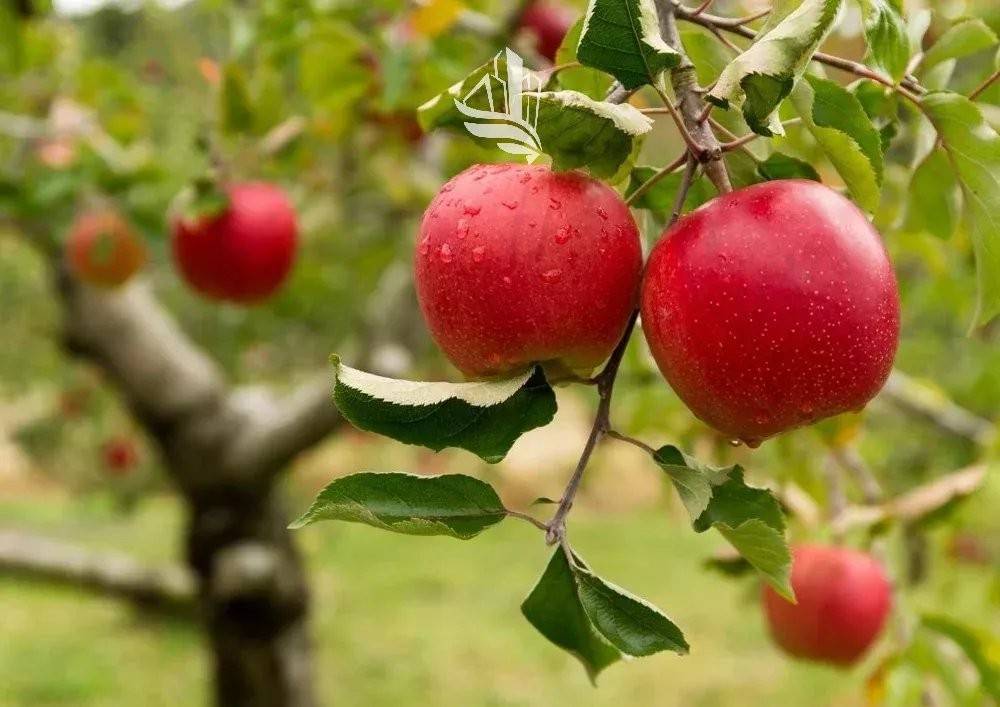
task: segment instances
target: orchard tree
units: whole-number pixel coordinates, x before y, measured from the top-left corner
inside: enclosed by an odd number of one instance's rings
[[[590,678],[626,656],[689,652],[683,629],[664,611],[601,576],[573,545],[568,520],[595,451],[604,443],[632,444],[675,491],[696,533],[715,530],[734,551],[712,559],[713,566],[763,582],[762,606],[777,644],[794,656],[847,666],[884,640],[872,680],[900,703],[934,679],[968,703],[999,698],[998,670],[973,628],[941,615],[919,615],[897,598],[920,570],[922,529],[982,485],[996,436],[993,422],[932,394],[892,367],[898,345],[926,308],[938,327],[947,315],[919,283],[935,258],[976,283],[967,346],[995,347],[1000,300],[1000,139],[985,107],[997,99],[996,34],[982,18],[949,18],[889,1],[811,0],[781,2],[753,15],[662,0],[592,0],[570,25],[561,6],[432,0],[409,7],[391,1],[358,8],[282,1],[247,7],[109,10],[73,24],[29,2],[3,6],[0,102],[0,220],[48,263],[59,298],[65,349],[102,370],[156,446],[167,475],[187,505],[186,556],[213,655],[219,705],[313,705],[307,583],[278,488],[290,460],[348,422],[362,430],[432,449],[461,448],[491,465],[502,460],[520,436],[553,420],[559,387],[594,390],[595,412],[589,435],[560,497],[509,509],[492,485],[474,476],[365,471],[333,480],[292,528],[328,520],[359,522],[394,532],[470,539],[510,517],[537,527],[552,556],[520,609],[542,636],[579,659]],[[272,375],[292,391],[283,395],[238,383],[226,321],[256,321],[254,342],[287,336],[274,312],[340,338],[331,405],[328,376]],[[888,457],[867,463],[858,442],[873,425],[864,407],[877,395],[906,415],[880,430],[919,473],[901,480]],[[396,378],[424,348],[415,299],[433,342],[466,380],[427,382]],[[174,578],[152,587],[130,565],[124,577],[90,572],[123,596],[175,598],[191,587]],[[478,88],[513,75],[536,122],[500,109]],[[319,365],[332,338],[297,332],[290,369]],[[174,268],[147,268],[159,294],[201,341],[198,346],[153,295],[136,238],[147,239],[152,260]],[[864,50],[832,35],[847,11],[861,16]],[[989,386],[999,360],[983,352],[971,389]],[[931,425],[947,442],[911,434],[915,419]],[[524,75],[509,43],[540,70]],[[23,567],[48,546],[12,553]],[[648,396],[654,415],[633,413],[637,396]],[[972,682],[951,680],[958,669],[975,673]]]

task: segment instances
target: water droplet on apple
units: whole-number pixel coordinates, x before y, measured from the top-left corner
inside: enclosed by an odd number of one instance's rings
[[[425,236],[420,240],[419,247],[419,251],[420,255],[425,256],[429,253],[430,245],[430,236]]]
[[[472,258],[475,263],[479,263],[483,260],[485,252],[485,246],[478,246],[472,249]]]
[[[556,199],[549,197],[549,208],[553,210],[559,210],[562,205],[560,201]]]
[[[471,216],[475,216],[479,214],[481,210],[481,206],[471,205],[466,205],[464,208],[464,213]]]
[[[458,239],[464,239],[469,233],[471,226],[466,218],[460,218],[457,224],[456,232]]]
[[[451,262],[453,258],[452,252],[449,243],[445,243],[440,246],[439,255],[441,262],[447,264]]]
[[[603,207],[599,206],[598,206],[596,210],[597,214],[603,219],[606,220],[608,217],[608,212]]]
[[[566,244],[572,238],[572,228],[568,225],[562,225],[556,232],[554,238],[555,242],[560,245]]]
[[[541,277],[547,283],[553,283],[557,282],[561,279],[562,273],[562,269],[554,268],[556,269],[551,269],[544,272]]]
[[[508,276],[503,276],[502,280],[505,285],[510,285],[512,282],[511,278]]]
[[[505,200],[500,202],[508,209],[513,210],[517,208],[519,204],[519,202],[515,200]]]
[[[741,440],[749,449],[757,449],[761,444],[763,440],[760,438],[744,438]]]
[[[742,445],[742,440],[738,439],[729,439],[729,444],[734,447],[738,447]]]

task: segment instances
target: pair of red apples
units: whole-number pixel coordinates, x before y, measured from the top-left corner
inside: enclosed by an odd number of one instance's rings
[[[861,409],[882,387],[890,371],[898,342],[900,310],[896,279],[879,236],[865,216],[848,199],[815,181],[774,180],[724,194],[679,220],[660,237],[644,268],[639,233],[628,207],[613,189],[578,172],[556,173],[541,165],[476,165],[452,179],[435,195],[422,220],[415,261],[416,285],[421,306],[432,335],[446,356],[469,378],[499,377],[540,362],[555,378],[567,371],[586,375],[607,359],[621,338],[634,309],[640,307],[642,329],[657,364],[671,386],[697,417],[721,432],[752,447],[775,434],[837,414]]]
[[[225,190],[225,206],[219,211],[193,218],[176,218],[172,224],[172,243],[175,261],[182,276],[196,290],[209,298],[245,304],[257,303],[272,295],[286,280],[293,265],[297,246],[297,228],[295,212],[285,194],[276,186],[262,182],[230,184]],[[67,246],[69,263],[78,277],[91,284],[107,287],[122,285],[141,268],[146,258],[145,250],[131,226],[116,212],[105,209],[85,212],[73,223]]]

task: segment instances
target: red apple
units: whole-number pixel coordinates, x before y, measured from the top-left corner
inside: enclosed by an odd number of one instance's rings
[[[870,555],[846,548],[814,545],[801,545],[794,548],[791,582],[797,601],[796,605],[783,598],[767,585],[762,591],[762,601],[766,618],[772,635],[777,644],[794,657],[846,666],[856,662],[877,638],[884,625],[892,604],[891,586],[881,567]]]
[[[538,53],[554,63],[556,54],[565,36],[575,20],[575,13],[570,9],[558,3],[544,0],[538,0],[529,6],[521,16],[519,23],[519,28],[526,33],[533,36]]]
[[[111,210],[103,209],[81,213],[75,220],[71,228],[66,248],[69,267],[82,282],[102,287],[115,287],[124,283],[142,267],[146,259],[146,250],[129,224],[118,214]]]
[[[641,270],[641,250],[638,232],[627,206],[611,188],[578,172],[553,173],[548,167],[506,164],[473,166],[444,185],[424,213],[415,262],[416,285],[419,301],[432,335],[447,357],[469,377],[489,377],[525,368],[533,362],[545,362],[558,370],[589,371],[607,358],[619,340],[636,303]]]
[[[102,448],[102,454],[107,471],[112,476],[125,476],[131,473],[138,461],[138,453],[135,443],[128,437],[113,437],[105,442]]]
[[[292,267],[297,247],[296,213],[282,190],[271,184],[260,182],[233,184],[225,189],[229,202],[223,212],[190,220],[179,218],[173,222],[173,250],[175,259],[182,275],[195,289],[208,297],[242,303],[259,302],[274,293],[285,281]]]
[[[678,221],[662,238],[650,256],[641,293],[642,328],[659,368],[682,400],[703,422],[754,447],[769,436],[834,415],[862,408],[882,387],[891,369],[899,337],[899,300],[896,279],[877,231],[852,203],[831,189],[812,181],[782,180],[759,184],[723,195]]]

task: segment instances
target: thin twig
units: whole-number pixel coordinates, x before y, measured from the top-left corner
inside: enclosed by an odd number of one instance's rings
[[[724,152],[734,150],[740,148],[748,143],[762,136],[756,133],[751,133],[742,136],[733,138],[728,141],[721,144],[721,148]],[[801,122],[802,118],[794,118],[782,122],[782,126],[785,127],[797,124]]]
[[[618,371],[638,316],[637,310],[632,313],[622,336],[604,368],[598,376],[599,404],[589,436],[573,474],[565,489],[556,512],[547,525],[546,543],[550,545],[563,541],[565,534],[565,519],[572,506],[588,463],[597,444],[610,428],[610,404],[614,386]]]
[[[607,436],[614,439],[630,444],[638,448],[652,456],[657,452],[654,448],[635,438],[624,434],[612,429],[607,431]]]
[[[713,118],[709,117],[709,122],[712,127],[726,137],[729,143],[735,143],[741,139],[722,124]],[[735,149],[739,149],[757,163],[763,162],[759,157],[752,152],[746,144],[735,145]],[[719,149],[722,149],[721,144]]]
[[[704,0],[699,6],[692,10],[691,9],[691,14],[696,16],[704,12],[710,8],[714,1],[715,0]]]
[[[630,205],[634,204],[637,200],[651,189],[659,181],[685,164],[688,159],[688,153],[686,150],[670,163],[655,173],[645,182],[636,189],[626,200],[626,204]]]
[[[505,509],[506,515],[523,520],[544,531],[548,531],[548,526],[543,522],[525,513],[509,509]]]
[[[968,97],[970,101],[974,101],[977,97],[987,90],[990,86],[1000,78],[1000,69],[996,70],[971,92]]]
[[[678,220],[683,209],[683,205],[694,179],[698,167],[698,163],[693,157],[689,157],[681,183],[675,198],[675,201],[668,226],[671,226]]]
[[[830,444],[831,458],[850,475],[860,490],[865,503],[869,505],[876,505],[884,499],[884,491],[874,474],[857,451],[853,448],[840,444]]]
[[[905,97],[916,103],[920,102],[917,94],[924,92],[920,85],[905,77],[898,87],[892,80],[873,71],[859,62],[816,51],[812,56],[812,60],[876,82],[897,90]],[[711,31],[717,29],[752,40],[756,38],[758,33],[745,26],[745,19],[730,19],[702,13],[694,14],[682,6],[674,4],[676,15],[679,19],[703,26]]]
[[[696,141],[689,131],[683,119],[678,112],[672,101],[659,87],[654,85],[654,88],[660,97],[666,107],[689,151],[699,159],[705,153],[705,148]]]

